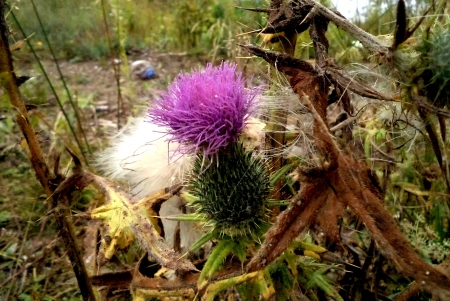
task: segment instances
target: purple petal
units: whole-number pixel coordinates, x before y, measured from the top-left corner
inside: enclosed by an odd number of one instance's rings
[[[169,87],[167,92],[162,96],[148,112],[149,121],[158,125],[169,128],[168,134],[172,136],[171,141],[177,141],[180,145],[178,152],[185,154],[202,150],[205,155],[212,155],[236,140],[243,129],[248,118],[252,116],[256,109],[255,98],[261,88],[246,89],[241,73],[236,71],[236,65],[224,62],[220,66],[214,67],[209,63],[204,70],[195,70],[191,73],[185,74],[181,73]]]

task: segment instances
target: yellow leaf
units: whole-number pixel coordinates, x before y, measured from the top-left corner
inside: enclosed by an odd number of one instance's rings
[[[317,260],[321,260],[320,256],[316,253],[314,251],[308,250],[304,250],[304,256],[305,256],[316,259]]]
[[[91,213],[91,218],[103,220],[108,229],[102,240],[99,255],[99,262],[104,263],[112,257],[117,249],[123,249],[129,246],[134,239],[138,240],[140,246],[145,250],[164,267],[176,270],[196,270],[195,266],[188,260],[184,258],[178,253],[171,249],[165,241],[160,235],[159,228],[155,217],[156,213],[151,210],[151,202],[162,197],[168,197],[167,193],[160,192],[153,197],[146,198],[134,203],[122,192],[117,189],[112,188],[105,180],[98,176],[94,176],[94,182],[98,184],[104,192],[106,199],[106,204],[98,208],[94,209]]]
[[[327,251],[328,250],[320,246],[308,243],[302,242],[300,242],[300,247],[304,250],[308,250],[317,253],[323,253]]]
[[[286,39],[285,34],[284,32],[278,32],[280,33],[262,34],[261,34],[263,38],[263,43],[266,44],[272,44],[277,42],[282,38]]]

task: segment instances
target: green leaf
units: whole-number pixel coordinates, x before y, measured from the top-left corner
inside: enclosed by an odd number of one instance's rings
[[[198,221],[205,222],[206,220],[205,216],[201,214],[197,213],[183,213],[185,214],[180,214],[167,216],[161,217],[168,220],[181,221],[194,222]]]
[[[202,300],[207,301],[213,301],[216,295],[220,292],[226,289],[245,283],[249,282],[258,277],[262,274],[262,271],[254,272],[242,275],[227,279],[216,282],[208,286],[202,299]],[[256,295],[253,292],[252,296]],[[259,297],[259,292],[257,292],[257,293]]]
[[[273,174],[271,175],[270,180],[270,184],[272,187],[276,185],[281,179],[284,176],[288,173],[293,166],[292,162],[291,164],[289,164],[285,165],[278,170]]]
[[[279,301],[289,300],[291,295],[292,290],[294,285],[294,277],[285,264],[284,264],[277,261],[268,267],[270,275],[272,279],[275,291],[276,292],[275,297],[276,300]]]
[[[204,235],[198,240],[193,244],[191,245],[190,250],[193,251],[197,250],[198,249],[217,235],[218,231],[214,230],[208,232]]]
[[[338,301],[344,301],[337,291],[334,287],[335,286],[331,285],[330,280],[325,274],[325,270],[324,269],[321,269],[314,271],[308,280],[307,287],[311,288],[314,287],[318,287],[325,292],[325,294],[334,299]]]
[[[197,283],[199,290],[203,289],[207,285],[208,281],[207,279],[210,279],[221,267],[226,258],[232,251],[236,247],[236,243],[230,240],[222,240],[215,246],[213,250],[205,264],[202,270]]]

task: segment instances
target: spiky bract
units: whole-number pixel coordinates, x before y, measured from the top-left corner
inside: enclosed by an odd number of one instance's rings
[[[450,104],[450,64],[448,63],[450,60],[450,28],[448,27],[439,29],[430,40],[424,40],[419,50],[423,55],[423,59],[419,61],[422,65],[422,75],[427,93],[428,98],[438,107],[443,107]]]
[[[150,122],[168,128],[169,140],[180,143],[178,150],[181,154],[194,153],[200,150],[206,155],[216,154],[219,150],[236,141],[247,120],[255,112],[255,97],[260,89],[246,89],[241,73],[236,71],[236,65],[225,62],[215,68],[210,64],[203,70],[196,70],[189,74],[179,74],[177,78],[169,87],[167,92],[156,102],[154,107],[149,110],[148,114]]]
[[[217,161],[211,164],[210,159],[199,154],[194,164],[194,176],[190,183],[192,188],[191,192],[197,199],[195,203],[199,212],[205,215],[208,219],[210,224],[222,234],[229,236],[251,236],[258,232],[259,228],[265,224],[266,216],[266,200],[270,190],[269,177],[264,162],[260,159],[253,156],[251,152],[246,152],[241,143],[234,143],[219,152]]]

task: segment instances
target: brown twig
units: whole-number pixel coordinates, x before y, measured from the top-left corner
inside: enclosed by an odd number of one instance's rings
[[[416,281],[413,281],[408,287],[397,296],[394,300],[397,301],[402,301],[415,300],[417,300],[412,298],[417,298],[417,297],[420,293],[424,289],[422,285]],[[441,263],[437,266],[442,270],[449,270],[450,268],[450,256],[446,256],[448,257]]]
[[[373,36],[352,23],[342,16],[337,14],[321,4],[314,0],[305,0],[309,3],[316,7],[318,11],[318,13],[332,22],[337,26],[351,35],[356,39],[361,42],[361,44],[371,52],[380,54],[385,56],[389,55],[389,47],[384,45]]]

